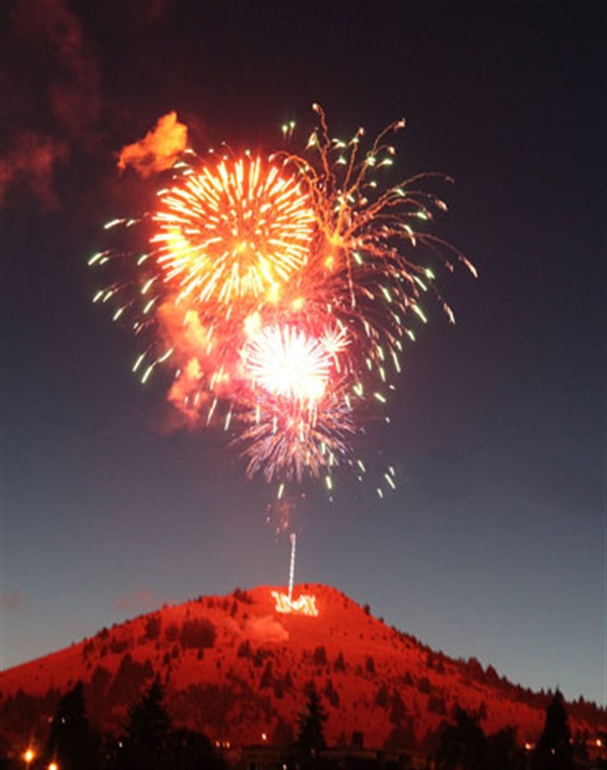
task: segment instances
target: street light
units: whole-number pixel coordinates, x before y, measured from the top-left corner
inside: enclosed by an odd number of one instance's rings
[[[59,770],[59,767],[57,763],[53,761],[48,765],[48,770]]]
[[[26,764],[27,768],[29,768],[31,764],[35,757],[35,753],[32,748],[28,748],[23,754],[23,758]]]

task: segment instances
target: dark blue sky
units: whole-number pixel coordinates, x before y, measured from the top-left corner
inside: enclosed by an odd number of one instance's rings
[[[170,432],[161,382],[142,387],[130,373],[135,342],[90,301],[96,283],[86,259],[103,245],[102,223],[113,216],[142,214],[154,187],[117,174],[115,159],[120,147],[141,137],[163,113],[176,109],[198,150],[220,141],[272,150],[286,118],[312,126],[311,101],[323,104],[335,134],[349,134],[362,124],[372,133],[404,115],[408,126],[399,138],[399,175],[441,170],[457,178],[444,192],[452,213],[439,223],[439,233],[463,249],[480,271],[476,282],[463,270],[441,277],[440,287],[457,314],[453,328],[436,305],[404,359],[404,371],[391,404],[392,429],[367,437],[366,456],[396,466],[399,489],[383,500],[344,473],[333,503],[311,484],[297,507],[299,580],[333,584],[399,628],[454,657],[476,657],[516,682],[606,703],[605,322],[605,8],[603,3],[383,2],[162,2],[93,3],[13,1],[2,4],[2,470],[2,667],[12,666],[167,602],[287,580],[288,547],[265,521],[270,492],[262,482],[246,482],[243,465],[215,433]]]

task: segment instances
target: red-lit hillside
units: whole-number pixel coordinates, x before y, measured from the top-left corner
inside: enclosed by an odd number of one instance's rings
[[[486,671],[475,661],[455,661],[429,649],[411,637],[387,626],[334,588],[318,585],[297,587],[294,593],[315,593],[318,617],[277,614],[270,588],[264,587],[223,597],[205,597],[136,618],[65,649],[2,673],[2,728],[13,741],[45,726],[59,696],[81,679],[84,683],[89,716],[102,730],[116,730],[125,717],[126,708],[158,674],[165,687],[168,706],[176,724],[199,729],[215,740],[230,741],[231,745],[259,743],[262,733],[287,740],[313,683],[320,694],[328,716],[326,735],[329,745],[350,739],[353,732],[362,732],[367,747],[430,745],[443,720],[451,718],[455,704],[478,715],[486,735],[506,726],[515,726],[519,742],[536,741],[542,727],[548,696],[535,694],[500,678],[490,666]],[[572,731],[595,733],[606,714],[592,704],[578,703],[568,705]]]

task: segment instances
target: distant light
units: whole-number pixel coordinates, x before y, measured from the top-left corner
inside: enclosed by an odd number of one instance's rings
[[[23,756],[24,759],[27,764],[31,763],[35,757],[35,752],[30,748],[28,748],[25,752]]]

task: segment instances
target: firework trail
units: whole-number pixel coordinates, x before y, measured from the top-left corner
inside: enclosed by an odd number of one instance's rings
[[[113,319],[128,318],[143,347],[132,368],[145,383],[159,366],[173,373],[168,398],[197,425],[220,421],[247,462],[248,476],[261,472],[268,481],[285,482],[324,475],[327,488],[332,490],[332,470],[344,462],[365,473],[365,464],[353,455],[356,439],[363,431],[370,404],[384,404],[401,366],[404,339],[415,339],[413,318],[426,322],[421,300],[426,293],[436,297],[453,323],[453,314],[434,286],[434,271],[413,259],[413,253],[437,255],[449,271],[459,259],[475,274],[474,267],[454,248],[426,230],[436,211],[446,211],[445,203],[424,187],[435,174],[418,175],[393,186],[381,186],[378,175],[393,164],[396,151],[387,138],[405,126],[402,120],[388,126],[366,149],[362,128],[348,142],[330,137],[324,111],[314,104],[319,123],[302,154],[282,150],[267,157],[210,152],[204,161],[190,151],[182,152],[167,186],[159,191],[156,210],[138,220],[115,220],[105,226],[125,242],[131,229],[144,236],[143,245],[108,249],[95,255],[89,264],[114,269],[119,256],[125,257],[125,277],[105,285],[94,299],[112,305]],[[387,485],[394,488],[394,470],[384,474]],[[145,147],[154,146],[155,134],[145,137]],[[282,130],[291,135],[292,124]]]

